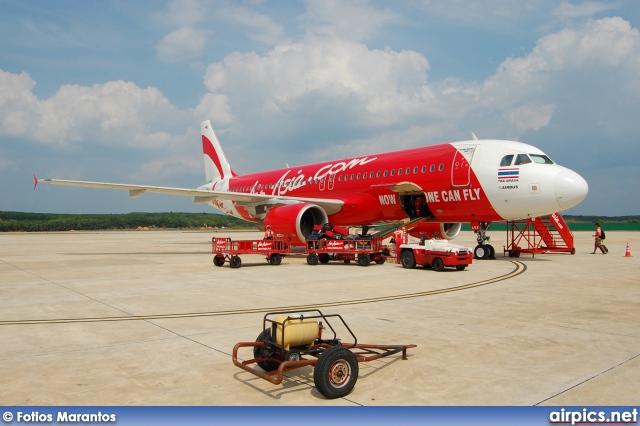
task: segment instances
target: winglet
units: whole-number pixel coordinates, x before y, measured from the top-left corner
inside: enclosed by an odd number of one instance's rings
[[[34,182],[34,190],[35,192],[38,182],[39,182],[35,174],[33,174]]]
[[[475,132],[473,132],[471,133],[474,140],[478,140],[477,136],[473,133]]]

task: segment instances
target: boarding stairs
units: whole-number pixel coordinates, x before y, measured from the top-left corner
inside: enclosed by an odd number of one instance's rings
[[[535,257],[535,253],[568,253],[575,254],[574,238],[567,224],[559,213],[554,213],[547,216],[538,217],[531,219],[507,222],[507,243],[504,247],[504,254],[508,253],[510,257],[518,257],[522,253],[530,253]]]

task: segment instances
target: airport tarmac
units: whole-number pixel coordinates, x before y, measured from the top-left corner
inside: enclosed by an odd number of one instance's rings
[[[502,256],[505,232],[490,232],[497,260],[474,261],[465,271],[408,270],[391,263],[361,267],[357,263],[308,266],[304,257],[285,257],[281,265],[272,267],[260,256],[243,256],[241,269],[212,266],[211,237],[259,238],[260,233],[211,231],[131,231],[123,232],[0,233],[0,399],[3,405],[294,405],[418,405],[639,405],[640,393],[640,233],[606,231],[609,255],[594,254],[591,232],[575,232],[577,254],[522,255],[518,260]],[[326,400],[314,387],[312,366],[289,372],[282,385],[273,385],[232,365],[232,348],[239,341],[254,341],[261,330],[264,309],[317,304],[326,314],[340,313],[362,343],[383,344],[416,344],[404,362],[398,355],[360,365],[360,375],[353,392],[342,399]],[[464,231],[452,242],[475,247],[475,235]],[[632,257],[625,257],[626,242],[630,244]]]

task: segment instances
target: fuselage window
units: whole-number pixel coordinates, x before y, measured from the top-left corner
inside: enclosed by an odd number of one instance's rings
[[[444,167],[444,164],[441,163],[438,168],[439,171],[443,171]]]
[[[518,154],[514,163],[514,165],[520,165],[524,164],[531,163],[531,160],[527,154]]]
[[[350,180],[354,180],[354,174],[351,174],[351,176]]]
[[[376,173],[376,177],[379,178],[381,173],[382,172],[378,171]],[[386,177],[386,174],[385,175]]]
[[[394,176],[395,172],[395,171],[393,168],[390,172],[390,176]]]
[[[500,167],[506,167],[510,166],[514,155],[507,155],[503,157],[500,163]]]
[[[374,172],[372,171],[371,173],[370,171],[369,178],[373,178],[374,176]],[[379,172],[378,173],[379,175]]]
[[[425,173],[427,169],[426,165],[423,165],[421,169],[421,172],[424,173]]]
[[[430,172],[434,172],[435,168],[435,165],[432,164],[430,167]]]
[[[535,154],[530,154],[530,156],[534,163],[543,164],[554,164],[554,163],[549,157],[545,155]]]
[[[400,168],[398,170],[398,176],[402,175],[403,170],[404,169]]]
[[[411,172],[411,169],[412,168],[408,167],[406,169],[406,173],[408,176]]]
[[[387,175],[387,171],[386,169],[383,173],[383,177],[386,177]]]
[[[419,167],[415,166],[413,172],[415,174],[419,173],[418,172],[418,168]]]
[[[356,179],[358,179],[359,181],[360,177],[360,173],[358,173],[356,177]]]
[[[342,176],[340,175],[338,179],[338,181],[342,181]]]

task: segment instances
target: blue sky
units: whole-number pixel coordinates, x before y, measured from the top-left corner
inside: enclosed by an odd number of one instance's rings
[[[125,192],[41,185],[35,193],[31,176],[195,188],[205,182],[198,123],[211,118],[234,170],[243,173],[378,152],[469,139],[472,131],[481,138],[519,140],[540,147],[555,161],[580,173],[591,185],[588,198],[566,214],[640,215],[640,2],[632,0],[589,1],[511,0],[307,1],[219,1],[203,0],[86,2],[82,1],[2,0],[0,12],[0,210],[69,213],[123,213],[137,211],[212,211],[211,207],[191,204],[190,198],[149,194],[130,200]]]

